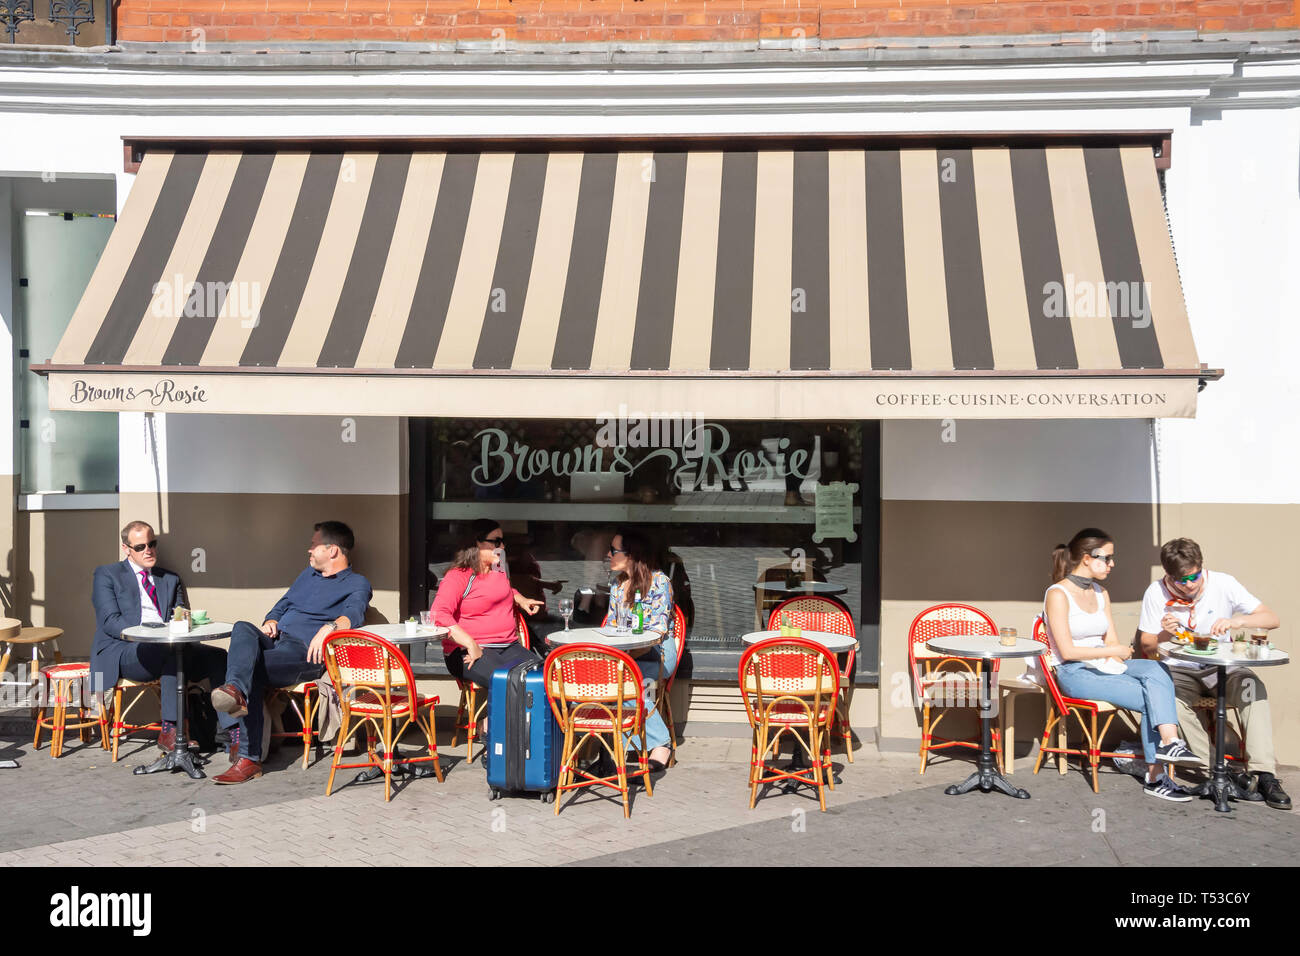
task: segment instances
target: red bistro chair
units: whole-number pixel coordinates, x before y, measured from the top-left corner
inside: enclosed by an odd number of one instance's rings
[[[596,644],[579,643],[559,646],[549,654],[544,665],[546,695],[564,735],[554,813],[560,811],[560,795],[565,791],[596,785],[612,786],[621,794],[625,820],[630,816],[629,779],[638,776],[643,778],[647,796],[653,796],[645,739],[645,708],[642,699],[642,675],[633,659],[622,651]],[[600,777],[574,767],[575,757],[587,740],[593,738],[609,753],[616,767],[616,777]],[[627,771],[623,736],[634,733],[639,739],[639,770]]]
[[[51,756],[56,759],[62,755],[66,730],[77,730],[81,741],[88,742],[87,727],[100,727],[101,747],[107,746],[107,720],[103,707],[97,716],[92,716],[89,691],[90,665],[84,662],[54,664],[41,669],[37,689],[40,696],[36,717],[33,750],[39,750],[41,731],[47,728],[51,730]],[[76,721],[69,721],[69,708],[75,711]],[[45,711],[51,708],[53,712],[48,718]]]
[[[808,596],[797,596],[785,600],[774,608],[767,626],[769,630],[779,630],[782,615],[788,615],[791,623],[800,628],[842,635],[857,639],[851,614],[845,606],[836,601],[825,598]],[[830,735],[834,738],[838,734],[843,740],[848,761],[853,762],[852,736],[846,710],[845,691],[850,685],[857,649],[851,649],[845,654],[840,673],[840,691]]]
[[[149,694],[161,705],[160,686],[159,681],[136,682],[121,677],[112,690],[111,719],[106,716],[109,737],[111,744],[112,763],[119,759],[119,748],[121,739],[139,731],[158,733],[162,728],[161,722],[157,721],[142,723],[131,723],[127,720],[132,710]],[[126,693],[130,695],[124,706],[124,697]],[[105,706],[106,712],[109,706],[106,701]]]
[[[1094,792],[1098,792],[1098,766],[1101,758],[1132,758],[1132,753],[1103,752],[1099,746],[1117,713],[1132,727],[1136,726],[1129,712],[1109,702],[1074,698],[1064,696],[1057,682],[1054,669],[1044,655],[1037,658],[1048,692],[1049,712],[1033,773],[1038,774],[1046,754],[1056,754],[1059,773],[1064,776],[1067,768],[1064,758],[1070,756],[1086,757],[1091,769],[1091,781]],[[1068,718],[1072,713],[1086,737],[1087,749],[1068,748]],[[1049,647],[1043,616],[1038,615],[1033,624],[1033,639]],[[1058,730],[1060,747],[1048,747],[1053,729]],[[1098,730],[1098,719],[1101,714],[1107,715],[1104,724]]]
[[[478,726],[484,715],[487,704],[487,696],[469,679],[455,679],[459,692],[459,696],[451,746],[457,746],[461,729],[467,733],[467,747],[466,762],[471,765],[476,758],[473,750],[474,740],[478,733]],[[518,641],[526,648],[530,648],[530,635],[523,613],[516,607],[515,614]]]
[[[434,713],[439,697],[419,694],[409,662],[399,649],[387,640],[362,630],[338,630],[324,643],[324,655],[327,668],[336,688],[340,689],[341,723],[327,786],[327,796],[331,791],[337,769],[380,767],[385,775],[385,802],[391,800],[392,765],[432,762],[438,781],[443,781],[436,745]],[[395,745],[413,722],[426,736],[429,755],[394,760]],[[340,764],[341,754],[352,734],[364,726],[367,732],[368,763]],[[381,740],[382,756],[376,756],[373,743],[375,735]]]
[[[676,660],[672,672],[660,678],[655,708],[664,720],[669,732],[671,753],[668,766],[674,766],[676,761],[677,736],[672,712],[670,695],[676,673],[681,664],[685,648],[687,627],[684,614],[679,606],[674,605],[668,638],[674,642],[676,650]]]
[[[824,647],[796,638],[774,638],[755,643],[743,653],[739,667],[739,682],[747,716],[754,734],[750,772],[750,810],[755,807],[759,786],[788,779],[816,787],[820,809],[826,810],[824,788],[828,784],[833,791],[828,744],[823,747],[823,734],[828,733],[833,720],[839,689],[839,667],[834,657]],[[766,759],[770,752],[774,759],[780,750],[781,737],[792,736],[808,755],[808,767],[766,773]],[[807,743],[800,736],[800,731],[807,731]]]
[[[315,680],[309,680],[287,687],[271,690],[268,695],[277,698],[285,697],[300,722],[301,729],[297,731],[272,732],[271,737],[275,739],[296,738],[301,740],[303,750],[302,769],[308,769],[312,744],[315,740],[319,752],[321,744],[318,733],[314,727],[315,710],[319,705],[319,692]]]
[[[952,706],[952,701],[969,702],[978,701],[984,664],[982,660],[948,656],[929,650],[925,643],[937,637],[972,635],[998,636],[997,627],[987,613],[971,605],[948,603],[927,608],[917,615],[909,628],[908,659],[915,693],[922,710],[922,736],[920,748],[920,774],[925,773],[929,752],[955,746],[979,750],[979,741],[955,740],[934,736],[934,730],[946,714],[932,715],[933,708]],[[990,683],[996,689],[999,662],[995,659],[991,664]],[[1000,753],[1000,734],[994,727],[992,740],[994,751]]]

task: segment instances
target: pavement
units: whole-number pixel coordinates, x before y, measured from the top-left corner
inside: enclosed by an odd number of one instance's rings
[[[942,788],[965,778],[973,766],[966,757],[933,759],[925,775],[918,774],[916,757],[860,748],[851,766],[835,751],[837,783],[822,814],[810,789],[787,794],[773,787],[748,810],[748,739],[688,738],[679,748],[679,764],[655,779],[653,798],[636,791],[628,821],[615,798],[590,791],[564,797],[559,814],[533,796],[490,801],[482,767],[464,763],[464,747],[440,746],[447,778],[397,782],[392,802],[384,804],[382,782],[351,783],[355,771],[340,771],[335,794],[325,797],[328,759],[301,770],[299,752],[284,747],[268,761],[263,779],[229,788],[177,774],[137,777],[130,768],[153,759],[153,744],[143,739],[125,746],[117,765],[95,744],[70,743],[59,760],[0,728],[0,758],[18,758],[21,768],[0,770],[0,866],[476,865],[787,865],[794,864],[1192,866],[1291,865],[1300,839],[1300,814],[1238,803],[1230,814],[1217,814],[1206,800],[1176,805],[1145,796],[1136,778],[1104,771],[1098,795],[1075,768],[1062,777],[1049,765],[1036,777],[1022,758],[1012,780],[1032,793],[1028,801],[977,792],[947,797]],[[1291,793],[1300,792],[1300,774],[1283,771]],[[207,769],[220,773],[227,762],[220,754]]]

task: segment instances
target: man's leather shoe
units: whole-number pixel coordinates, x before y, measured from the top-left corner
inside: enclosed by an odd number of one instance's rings
[[[1229,769],[1229,778],[1238,789],[1238,793],[1236,797],[1239,801],[1254,802],[1264,802],[1265,798],[1258,790],[1257,778],[1253,774],[1245,772],[1236,772]]]
[[[170,726],[160,731],[158,739],[158,748],[165,753],[169,753],[174,749],[176,738],[176,730],[174,726]]]
[[[214,709],[236,718],[245,716],[248,712],[247,704],[244,694],[233,684],[227,683],[213,690],[211,694],[211,702]]]
[[[1291,798],[1286,793],[1276,777],[1270,777],[1259,783],[1259,790],[1268,806],[1275,809],[1290,810],[1292,806]]]
[[[247,758],[240,758],[231,768],[224,773],[214,778],[215,784],[241,784],[262,776],[262,765]]]

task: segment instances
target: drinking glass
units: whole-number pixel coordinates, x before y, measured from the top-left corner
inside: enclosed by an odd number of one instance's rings
[[[567,633],[570,628],[570,620],[574,611],[574,601],[570,598],[562,598],[559,602],[559,612],[564,620],[565,625],[564,629]]]
[[[1016,628],[1010,627],[1004,627],[999,630],[1000,645],[1005,646],[1013,647],[1017,644],[1018,633]]]
[[[431,615],[431,611],[427,610],[419,611],[419,620],[421,627],[430,627],[432,622]]]

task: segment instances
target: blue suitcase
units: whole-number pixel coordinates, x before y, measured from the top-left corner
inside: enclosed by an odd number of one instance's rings
[[[541,661],[522,663],[508,669],[497,670],[493,675],[489,697],[487,747],[487,776],[491,799],[496,800],[504,793],[540,792],[544,802],[552,802],[555,797],[561,751],[562,736],[546,696]]]

